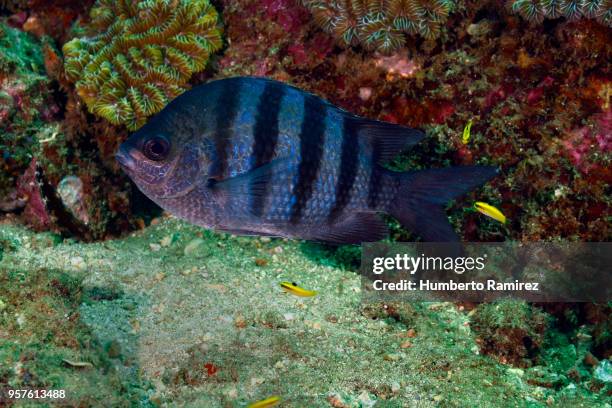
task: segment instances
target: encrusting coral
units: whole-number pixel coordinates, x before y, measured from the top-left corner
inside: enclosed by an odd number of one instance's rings
[[[612,26],[612,0],[511,0],[508,3],[512,10],[527,19],[534,22],[541,22],[544,18],[548,18],[552,19],[562,17],[574,20],[581,18],[596,18],[601,24]]]
[[[438,35],[441,26],[446,20],[456,1],[451,0],[302,0],[303,4],[312,12],[315,22],[325,30],[333,35],[346,45],[354,45],[361,44],[368,49],[389,53],[403,46],[405,42],[405,34],[419,34],[426,38],[434,38]]]
[[[106,119],[114,124],[124,124],[132,131],[145,123],[147,117],[159,112],[169,101],[184,91],[184,86],[193,74],[204,69],[210,55],[221,47],[222,41],[217,12],[207,0],[145,0],[139,1],[121,0],[117,1],[99,0],[90,13],[91,23],[88,29],[92,36],[74,39],[64,45],[65,71],[69,80],[75,81],[78,94],[85,102],[91,112]]]

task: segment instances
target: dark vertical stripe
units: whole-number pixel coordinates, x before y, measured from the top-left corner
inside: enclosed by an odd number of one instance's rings
[[[253,169],[259,167],[270,162],[276,151],[279,133],[279,115],[285,88],[283,84],[277,82],[267,81],[258,102],[253,133],[252,160]],[[257,216],[262,216],[265,202],[268,193],[268,181],[266,181],[264,186],[251,187],[252,207],[252,213]],[[253,190],[257,188],[257,193]]]
[[[325,126],[326,106],[313,95],[304,95],[304,115],[301,127],[300,136],[300,153],[301,159],[298,169],[298,179],[292,193],[295,200],[292,206],[290,218],[291,223],[296,224],[301,220],[303,211],[311,196],[313,191],[313,186],[318,176],[323,152]]]
[[[343,121],[343,129],[341,153],[340,173],[335,188],[335,201],[329,215],[329,221],[332,222],[339,216],[340,216],[350,200],[350,194],[356,177],[358,166],[359,144],[357,138],[356,126],[350,116],[346,115]]]
[[[216,102],[214,109],[215,130],[214,134],[215,156],[212,167],[210,177],[219,180],[225,178],[227,174],[229,147],[231,140],[233,125],[238,113],[240,98],[240,85],[239,80],[234,79],[224,80],[219,91],[220,93]]]
[[[383,174],[382,167],[378,164],[381,160],[380,153],[381,149],[378,142],[376,138],[372,146],[373,150],[369,184],[368,189],[368,204],[369,208],[373,209],[377,209],[379,202],[378,198],[383,186],[382,180]]]

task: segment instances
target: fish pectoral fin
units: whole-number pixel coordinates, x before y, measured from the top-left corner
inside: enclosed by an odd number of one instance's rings
[[[379,163],[383,163],[390,160],[403,151],[417,144],[424,138],[425,134],[420,130],[407,127],[395,124],[358,117],[352,117],[349,123],[351,127],[356,130],[358,135],[369,139],[374,155]]]
[[[362,242],[371,242],[378,241],[384,238],[388,235],[388,229],[386,223],[375,213],[369,213],[364,212],[352,214],[344,219],[340,219],[337,223],[325,227],[321,227],[316,232],[309,234],[308,239],[335,244],[358,244]]]
[[[273,160],[269,163],[252,170],[224,180],[218,180],[208,185],[214,194],[230,196],[236,198],[260,197],[266,195],[269,191],[268,189],[275,184],[271,181],[291,172],[293,164],[290,159],[286,158]]]

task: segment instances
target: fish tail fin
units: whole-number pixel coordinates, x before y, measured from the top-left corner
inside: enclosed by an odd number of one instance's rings
[[[498,169],[490,166],[463,166],[392,174],[399,179],[399,187],[395,199],[390,205],[388,209],[389,214],[398,220],[404,228],[411,230],[427,242],[452,242],[460,240],[449,222],[444,207],[446,203],[483,184],[498,173]]]

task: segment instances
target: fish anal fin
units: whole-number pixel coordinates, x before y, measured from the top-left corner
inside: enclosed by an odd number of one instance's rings
[[[321,227],[317,232],[308,235],[308,239],[335,244],[358,244],[362,242],[371,242],[378,241],[384,238],[388,235],[388,229],[386,224],[377,214],[363,212],[353,214],[343,219],[339,219],[337,223],[325,227]]]

